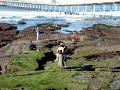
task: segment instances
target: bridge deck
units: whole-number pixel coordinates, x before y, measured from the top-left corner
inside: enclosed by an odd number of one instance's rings
[[[32,1],[17,0],[0,0],[0,2],[10,2],[23,3],[37,4],[41,4],[54,5],[65,5],[63,6],[68,5],[72,5],[70,6],[75,5],[80,5],[87,4],[85,5],[92,4],[109,4],[120,3],[120,0],[79,0],[72,2],[74,1],[69,1],[67,0],[63,2],[64,1],[55,2],[57,3],[53,3],[47,2],[49,3],[45,2],[38,1],[34,1],[30,0]]]

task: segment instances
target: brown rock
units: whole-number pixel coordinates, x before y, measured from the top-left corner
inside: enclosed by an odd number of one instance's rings
[[[27,23],[23,21],[19,21],[18,24],[25,24]]]
[[[6,27],[1,27],[5,29],[4,30],[0,31],[0,47],[2,47],[8,44],[9,42],[10,44],[13,40],[17,39],[16,35],[20,32],[16,30],[10,30],[7,28],[11,28],[9,25],[5,28]],[[5,24],[5,26],[6,26],[6,25]],[[8,30],[7,31],[7,29],[8,29]]]
[[[0,26],[0,31],[10,30],[17,29],[17,27],[11,24],[3,23],[1,23]]]

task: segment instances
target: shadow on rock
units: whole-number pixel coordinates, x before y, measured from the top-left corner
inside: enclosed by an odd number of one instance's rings
[[[95,71],[95,67],[94,69],[93,65],[83,64],[83,65],[75,67],[68,67],[64,69],[79,71]]]
[[[49,52],[45,53],[45,57],[43,57],[40,59],[36,59],[36,60],[38,64],[38,67],[34,70],[44,70],[44,66],[46,63],[46,62],[50,61],[54,61],[56,57],[54,53],[53,52],[52,50],[51,52]]]

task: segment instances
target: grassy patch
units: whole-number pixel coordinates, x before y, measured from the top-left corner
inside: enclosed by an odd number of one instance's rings
[[[35,60],[39,58],[39,60],[43,57],[45,57],[44,53],[48,52],[48,50],[35,51],[31,51],[27,54],[22,54],[14,55],[11,59],[10,63],[15,66],[21,69],[21,71],[9,74],[0,75],[0,88],[23,88],[26,90],[50,90],[54,89],[61,90],[88,90],[88,89],[92,90],[95,88],[96,88],[104,90],[109,90],[108,88],[109,82],[113,79],[113,75],[111,71],[111,67],[115,66],[118,62],[119,63],[118,61],[114,61],[114,62],[109,60],[95,61],[85,61],[84,56],[106,52],[106,51],[97,47],[90,46],[86,46],[84,47],[80,47],[76,49],[74,55],[70,56],[70,57],[67,61],[67,66],[69,66],[65,69],[59,69],[57,64],[58,62],[49,61],[46,63],[44,69],[46,70],[38,71],[34,71],[38,64]],[[86,63],[94,66],[95,67],[95,71],[78,71],[78,68],[79,70],[81,64],[86,64]],[[77,79],[73,76],[79,76],[84,78],[82,79]],[[112,64],[113,63],[115,64]]]
[[[59,70],[57,71],[47,71],[35,72],[21,73],[21,74],[19,73],[10,75],[6,75],[0,76],[0,87],[3,88],[15,88],[19,86],[19,88],[21,87],[22,89],[22,87],[27,89],[30,90],[30,89],[33,90],[37,89],[38,90],[51,89],[55,88],[53,89],[57,89],[64,90],[66,88],[69,90],[78,90],[78,87],[81,90],[86,89],[88,85],[88,82],[84,80],[78,80],[73,77],[74,76],[76,72],[71,71]]]
[[[35,70],[38,66],[38,64],[36,60],[37,59],[42,60],[40,59],[46,55],[43,54],[47,51],[30,51],[26,54],[17,54],[13,56],[12,57],[10,61],[10,64],[15,66],[22,70],[26,70],[30,71],[31,70]]]

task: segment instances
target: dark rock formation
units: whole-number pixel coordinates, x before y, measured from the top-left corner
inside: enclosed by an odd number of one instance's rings
[[[36,38],[36,29],[38,26],[40,30],[40,34],[45,38],[49,36],[53,36],[51,35],[57,33],[53,31],[57,30],[62,28],[60,26],[50,25],[52,24],[48,24],[44,23],[46,24],[38,24],[35,26],[31,26],[26,28],[22,31],[19,33],[18,37],[21,38],[32,40]],[[44,34],[44,35],[43,36],[43,34]]]
[[[18,21],[18,24],[26,24],[26,22],[22,21]]]
[[[80,35],[85,35],[89,37],[89,40],[90,38],[93,42],[94,40],[95,42],[96,38],[100,38],[100,44],[105,46],[106,45],[110,45],[108,46],[115,45],[120,45],[120,41],[119,43],[120,37],[119,38],[120,32],[120,27],[110,26],[102,24],[96,24],[91,27],[87,28],[86,27],[83,31],[79,31],[81,32]]]
[[[20,32],[14,29],[18,28],[17,27],[13,25],[4,23],[3,23],[1,24],[0,25],[0,47],[4,46],[16,39],[17,39],[16,35]]]
[[[11,24],[3,23],[1,23],[0,26],[0,31],[10,30],[17,29],[17,27]]]
[[[115,52],[103,52],[105,53],[94,54],[86,56],[83,57],[87,60],[99,60],[97,61],[101,60],[104,60],[109,58],[113,58],[117,55],[116,54]]]

